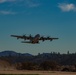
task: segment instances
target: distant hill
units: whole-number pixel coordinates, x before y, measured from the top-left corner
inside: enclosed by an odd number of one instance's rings
[[[0,59],[5,60],[6,60],[12,63],[25,62],[29,61],[32,62],[39,63],[37,64],[44,62],[45,61],[49,61],[47,60],[51,61],[55,61],[60,64],[63,65],[69,65],[76,64],[76,53],[73,53],[69,54],[71,53],[63,54],[62,54],[54,52],[48,53],[44,53],[40,54],[40,52],[37,56],[36,54],[35,56],[28,53],[18,53],[14,51],[10,51],[8,50],[6,51],[0,52]]]
[[[28,53],[25,53],[21,54],[23,53],[18,53],[14,51],[12,51],[6,50],[8,51],[4,51],[0,52],[0,57],[3,56],[32,56],[32,55]]]

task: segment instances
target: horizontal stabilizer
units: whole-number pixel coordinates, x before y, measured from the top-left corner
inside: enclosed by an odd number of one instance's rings
[[[23,41],[20,43],[31,43],[33,42],[27,41]]]

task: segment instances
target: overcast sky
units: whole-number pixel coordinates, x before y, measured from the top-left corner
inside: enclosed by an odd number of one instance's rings
[[[54,51],[56,52],[67,53],[65,52],[70,51],[70,53],[72,53],[76,52],[76,0],[0,0],[0,51],[8,50],[12,50],[17,52],[26,53],[36,54],[41,53],[49,53]],[[48,41],[42,42],[40,40],[40,44],[25,44],[21,43],[22,39],[20,40],[15,39],[17,38],[10,37],[11,34],[20,35],[26,34],[27,35],[32,34],[33,36],[37,34],[44,36],[58,37],[60,39],[56,40],[52,41],[53,42]]]

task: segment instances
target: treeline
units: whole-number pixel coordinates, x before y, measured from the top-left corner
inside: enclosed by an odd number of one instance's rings
[[[44,70],[57,71],[63,71],[76,72],[76,64],[72,65],[61,65],[54,61],[44,61],[44,62],[37,64],[39,63],[32,62],[28,62],[16,63],[15,66],[17,70]]]
[[[52,61],[45,61],[41,63],[30,62],[26,62],[18,63],[15,64],[16,68],[16,69],[21,70],[57,70],[58,66],[58,64],[56,62]]]
[[[61,54],[58,52],[57,54],[56,52],[46,53],[40,54],[40,53],[37,55],[36,56],[32,55],[28,56],[23,55],[19,55],[15,56],[17,55],[13,56],[9,55],[10,56],[1,56],[0,58],[1,60],[5,60],[9,62],[11,64],[9,65],[14,65],[17,70],[45,70],[60,71],[69,71],[76,72],[76,53],[69,53],[69,52],[68,50],[67,54]]]

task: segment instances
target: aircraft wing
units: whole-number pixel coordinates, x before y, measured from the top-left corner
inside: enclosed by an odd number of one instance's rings
[[[11,35],[11,37],[17,37],[15,38],[20,39],[29,40],[33,38],[32,36],[24,36],[26,35],[21,36],[17,35]]]
[[[51,41],[56,39],[60,39],[59,38],[55,38],[47,37],[40,37],[39,41],[40,40],[45,41],[46,40],[50,40]]]

